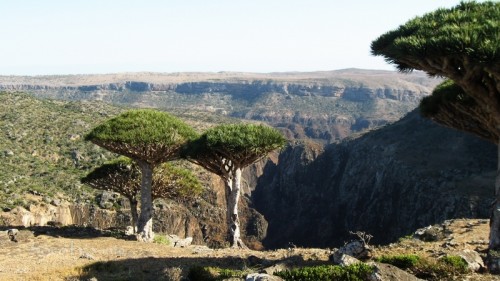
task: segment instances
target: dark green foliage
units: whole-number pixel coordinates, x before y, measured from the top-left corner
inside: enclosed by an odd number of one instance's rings
[[[405,255],[383,256],[375,260],[378,262],[390,264],[402,269],[406,269],[414,267],[419,263],[421,259],[418,255]]]
[[[388,32],[372,42],[372,54],[383,56],[389,63],[394,64],[402,71],[409,71],[420,68],[415,66],[420,62],[425,63],[425,58],[449,58],[450,65],[442,67],[454,67],[456,71],[461,71],[458,67],[467,63],[464,59],[466,57],[475,64],[480,64],[484,66],[495,66],[500,59],[500,39],[500,2],[486,2],[480,3],[469,1],[461,3],[452,9],[440,9],[409,21],[395,30]],[[428,73],[441,75],[444,73],[436,67],[436,71]]]
[[[261,151],[266,151],[278,148],[285,144],[285,139],[277,130],[269,126],[248,124],[230,124],[226,125],[221,125],[208,130],[206,133],[207,146],[214,149],[223,149],[228,151],[228,153],[239,153],[242,151],[250,151],[258,153]]]
[[[451,80],[445,80],[434,89],[432,95],[425,97],[421,102],[420,107],[420,111],[424,116],[428,117],[432,117],[440,111],[440,108],[450,103],[456,103],[460,104],[464,106],[474,106],[476,103],[471,97],[467,95],[463,89]]]
[[[363,263],[342,267],[342,266],[329,265],[299,268],[277,272],[274,275],[278,276],[287,281],[324,281],[339,280],[360,281],[367,280],[369,275],[373,273],[374,269],[373,267]]]
[[[148,109],[142,109],[127,111],[114,118],[110,119],[93,129],[86,135],[85,139],[94,143],[106,149],[131,158],[142,163],[148,164],[151,168],[163,162],[174,160],[180,157],[181,150],[187,141],[191,140],[197,137],[197,133],[189,126],[179,119],[167,113]]]
[[[285,145],[286,141],[280,132],[273,128],[264,125],[244,124],[223,124],[215,127],[208,130],[199,138],[188,146],[186,154],[188,158],[199,160],[194,161],[213,172],[220,175],[222,172],[218,171],[217,167],[219,167],[222,159],[227,159],[233,162],[234,167],[243,168],[251,164],[265,156],[270,152]]]
[[[93,129],[90,133],[86,135],[85,139],[90,141],[97,140],[104,142],[112,142],[127,143],[131,145],[136,145],[159,144],[167,146],[173,145],[186,140],[195,138],[197,135],[194,130],[179,119],[167,113],[154,110],[143,109],[137,110],[130,110],[101,124]]]

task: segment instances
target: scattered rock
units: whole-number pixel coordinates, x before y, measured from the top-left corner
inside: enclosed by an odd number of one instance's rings
[[[275,265],[266,268],[262,270],[262,273],[267,273],[265,274],[273,275],[274,273],[286,270],[290,269],[289,268],[289,266],[287,264],[283,263],[279,263],[277,264],[273,264]]]
[[[79,258],[84,259],[93,260],[95,259],[92,255],[87,253],[83,253]]]
[[[438,226],[430,226],[416,230],[414,234],[414,238],[427,242],[432,242],[440,240],[444,238],[444,235],[442,227]]]
[[[247,275],[245,280],[248,281],[283,281],[283,279],[277,276],[267,274],[263,273],[253,273]]]
[[[333,251],[328,260],[335,262],[333,263],[338,263],[342,260],[342,256],[345,255],[358,259],[365,259],[370,257],[372,250],[368,244],[363,241],[359,240],[355,240],[348,243],[339,249]]]
[[[192,241],[193,241],[193,237],[187,237],[187,238],[179,240],[174,243],[174,247],[186,247],[190,245],[191,245]]]
[[[368,280],[373,281],[417,281],[422,280],[408,273],[407,272],[392,265],[380,263],[368,263],[376,268],[373,274],[369,276]]]
[[[464,250],[457,253],[455,255],[459,256],[465,260],[467,264],[469,269],[472,271],[477,272],[485,268],[485,266],[482,258],[478,252],[471,250]]]
[[[171,234],[167,236],[169,237],[169,239],[174,247],[185,247],[190,246],[193,240],[193,237],[187,237],[184,239],[182,239],[176,235]]]
[[[56,207],[61,205],[61,200],[59,199],[55,199],[51,200],[50,204],[55,205],[53,206],[57,206]]]
[[[351,256],[344,254],[340,253],[332,255],[334,260],[332,260],[334,264],[342,266],[348,266],[354,264],[360,263],[361,261]]]
[[[16,236],[18,235],[19,231],[20,230],[16,229],[12,228],[14,229],[9,229],[7,230],[7,234],[10,240],[10,241],[18,243],[16,242],[18,242]]]

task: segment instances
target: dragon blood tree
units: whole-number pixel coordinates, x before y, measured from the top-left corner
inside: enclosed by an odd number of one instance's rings
[[[443,125],[469,132],[489,140],[499,145],[498,157],[500,161],[500,2],[496,1],[477,2],[471,1],[461,3],[449,9],[440,9],[413,19],[396,29],[380,36],[371,44],[372,54],[382,56],[390,63],[395,65],[402,72],[421,70],[432,76],[444,77],[448,79],[437,87],[431,96],[421,101],[420,109],[424,115]],[[500,267],[500,201],[500,165],[495,184],[495,199],[491,216],[489,245],[490,261],[490,270],[498,271]],[[492,257],[491,253],[495,253],[496,257]]]
[[[141,189],[141,173],[139,167],[130,158],[121,156],[98,167],[81,179],[81,182],[99,190],[107,190],[119,193],[129,200],[134,231],[134,233],[137,229],[138,213],[138,200]],[[152,201],[159,198],[177,200],[187,200],[199,195],[202,191],[202,186],[196,177],[192,174],[190,170],[168,163],[161,163],[154,171],[152,185]]]
[[[230,232],[229,241],[232,248],[247,248],[241,238],[238,206],[241,190],[241,177],[242,169],[252,164],[266,156],[270,152],[284,146],[286,141],[280,132],[273,128],[261,125],[245,124],[229,124],[227,125],[220,125],[208,130],[197,139],[189,144],[185,153],[185,157],[189,160],[220,176],[224,180],[226,187],[227,217]]]
[[[131,158],[139,167],[141,171],[141,210],[137,225],[138,229],[137,240],[145,242],[152,242],[154,235],[152,228],[152,194],[153,170],[162,163],[178,159],[181,151],[186,142],[197,137],[196,131],[179,119],[167,113],[148,109],[128,111],[108,120],[94,128],[85,136],[85,140],[90,141],[99,146],[116,153]]]

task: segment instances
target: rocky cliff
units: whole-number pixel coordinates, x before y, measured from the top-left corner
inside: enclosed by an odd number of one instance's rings
[[[153,107],[175,112],[184,111],[198,111],[251,120],[263,121],[280,128],[291,138],[301,139],[310,138],[328,143],[340,140],[353,133],[375,128],[397,120],[409,111],[416,107],[421,98],[430,93],[439,80],[426,77],[423,73],[404,75],[396,72],[350,69],[335,71],[300,73],[270,73],[266,74],[225,72],[221,73],[133,73],[101,75],[39,76],[33,77],[0,76],[0,91],[25,91],[41,97],[71,100],[100,100],[112,103],[142,107]]]
[[[493,192],[496,163],[496,149],[493,145],[469,135],[439,126],[413,112],[400,121],[362,136],[327,146],[324,150],[320,147],[304,143],[289,146],[280,155],[278,165],[269,162],[252,195],[255,207],[270,222],[264,245],[273,248],[286,246],[289,241],[301,246],[316,247],[338,246],[349,239],[349,231],[364,231],[373,235],[373,243],[386,243],[411,233],[415,229],[452,218],[471,217],[488,217]]]

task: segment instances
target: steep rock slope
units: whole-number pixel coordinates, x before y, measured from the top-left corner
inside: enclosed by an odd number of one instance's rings
[[[301,246],[321,247],[336,246],[349,239],[349,231],[364,231],[374,235],[374,243],[385,243],[411,233],[414,229],[451,218],[470,217],[488,217],[494,184],[496,150],[494,146],[472,136],[442,127],[420,117],[417,112],[413,112],[400,121],[352,140],[330,145],[322,152],[318,147],[302,144],[288,147],[280,156],[278,165],[269,163],[252,196],[257,210],[263,214],[270,224],[264,245],[272,248],[285,246],[289,241]]]

